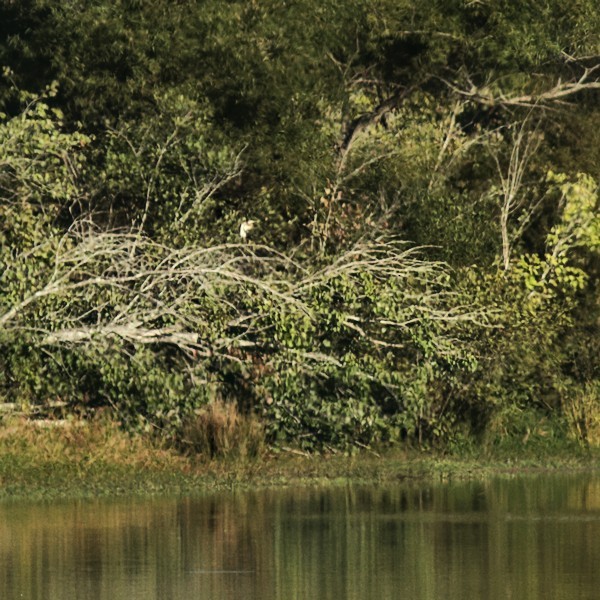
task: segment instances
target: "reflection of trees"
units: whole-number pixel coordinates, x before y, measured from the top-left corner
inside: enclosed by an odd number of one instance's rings
[[[424,599],[476,597],[505,598],[573,597],[567,583],[579,577],[579,585],[600,586],[598,534],[599,480],[588,475],[567,477],[533,477],[449,485],[412,486],[400,485],[373,489],[350,487],[329,490],[307,489],[214,495],[196,499],[22,506],[0,506],[0,597],[114,599],[156,598],[258,598],[265,600],[280,598],[361,599],[402,597]]]
[[[24,598],[111,598],[110,591],[103,591],[108,582],[130,581],[123,591],[134,584],[148,563],[154,560],[163,562],[167,556],[177,560],[171,551],[164,555],[159,550],[164,540],[159,539],[173,529],[173,516],[170,512],[161,510],[161,504],[136,502],[114,504],[79,502],[47,505],[2,506],[4,528],[0,528],[0,565],[13,565],[12,569],[5,568],[0,579],[0,596],[4,598],[18,597],[22,593]],[[74,585],[72,590],[61,589],[65,574],[76,573],[76,577],[65,579]]]

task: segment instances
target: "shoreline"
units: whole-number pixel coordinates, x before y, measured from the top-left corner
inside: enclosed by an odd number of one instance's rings
[[[566,448],[542,451],[533,447],[523,449],[514,455],[483,450],[452,454],[397,447],[375,452],[365,450],[352,454],[306,454],[290,449],[283,451],[268,450],[258,457],[238,457],[210,459],[182,454],[173,449],[159,447],[146,436],[125,434],[112,423],[72,427],[66,430],[48,429],[36,430],[20,425],[0,424],[0,500],[35,499],[73,499],[203,494],[228,490],[275,489],[298,486],[313,487],[348,485],[387,485],[399,483],[426,484],[473,480],[550,472],[590,471],[600,469],[600,451]]]

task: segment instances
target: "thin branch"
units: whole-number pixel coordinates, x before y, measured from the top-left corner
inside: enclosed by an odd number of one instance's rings
[[[559,79],[555,85],[545,91],[535,94],[526,94],[510,96],[500,93],[495,95],[489,86],[477,87],[467,75],[466,79],[469,84],[469,88],[462,87],[457,84],[440,77],[439,79],[453,91],[459,95],[471,101],[489,106],[518,107],[540,108],[562,102],[567,98],[584,91],[596,90],[600,89],[600,81],[592,77],[600,68],[600,63],[590,67],[585,67],[581,76],[577,79],[564,82]]]

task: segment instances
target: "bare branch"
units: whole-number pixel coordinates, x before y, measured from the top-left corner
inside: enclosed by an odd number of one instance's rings
[[[511,140],[510,153],[506,165],[498,148],[494,147],[489,138],[487,142],[488,150],[495,163],[500,183],[500,225],[502,244],[503,268],[508,271],[510,265],[511,253],[515,240],[520,238],[541,204],[542,199],[527,205],[527,197],[523,190],[523,180],[530,162],[537,151],[542,141],[542,137],[539,131],[539,121],[531,128],[530,124],[532,112],[523,121],[508,128]],[[519,213],[518,225],[515,229],[513,225],[514,216]]]
[[[468,88],[459,85],[442,78],[439,79],[457,94],[471,101],[488,106],[521,107],[539,108],[563,102],[567,99],[581,92],[600,89],[600,80],[593,76],[600,70],[600,63],[590,67],[583,68],[583,72],[579,78],[564,82],[559,79],[557,83],[548,89],[539,93],[510,96],[502,93],[494,94],[490,84],[479,88],[467,77]],[[579,60],[571,57],[571,62]]]
[[[380,240],[359,242],[339,256],[314,269],[266,246],[226,244],[205,248],[172,248],[156,243],[135,231],[101,231],[82,220],[54,244],[55,261],[44,265],[20,298],[11,306],[0,307],[0,326],[6,335],[27,336],[41,347],[58,346],[77,348],[110,347],[125,354],[137,347],[173,347],[192,360],[216,358],[245,364],[266,352],[278,361],[295,360],[295,368],[312,377],[327,376],[327,369],[344,367],[344,358],[337,350],[307,344],[289,345],[273,335],[279,317],[290,323],[304,323],[318,331],[328,307],[322,303],[322,297],[335,296],[338,285],[348,286],[355,300],[339,313],[340,327],[369,347],[402,352],[411,344],[407,331],[425,321],[440,328],[440,334],[431,342],[440,355],[451,356],[461,353],[461,346],[446,333],[466,322],[486,325],[486,314],[461,305],[446,289],[444,264],[424,260],[416,249],[403,242]],[[375,286],[385,298],[381,309],[364,286]],[[374,377],[365,371],[361,376]]]

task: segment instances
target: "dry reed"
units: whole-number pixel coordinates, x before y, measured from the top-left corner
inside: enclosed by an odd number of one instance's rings
[[[182,438],[184,447],[188,452],[192,452],[206,458],[232,458],[241,459],[258,457],[265,451],[265,438],[264,429],[258,418],[252,414],[244,414],[240,413],[235,403],[218,400],[212,402],[187,421],[182,429]]]

